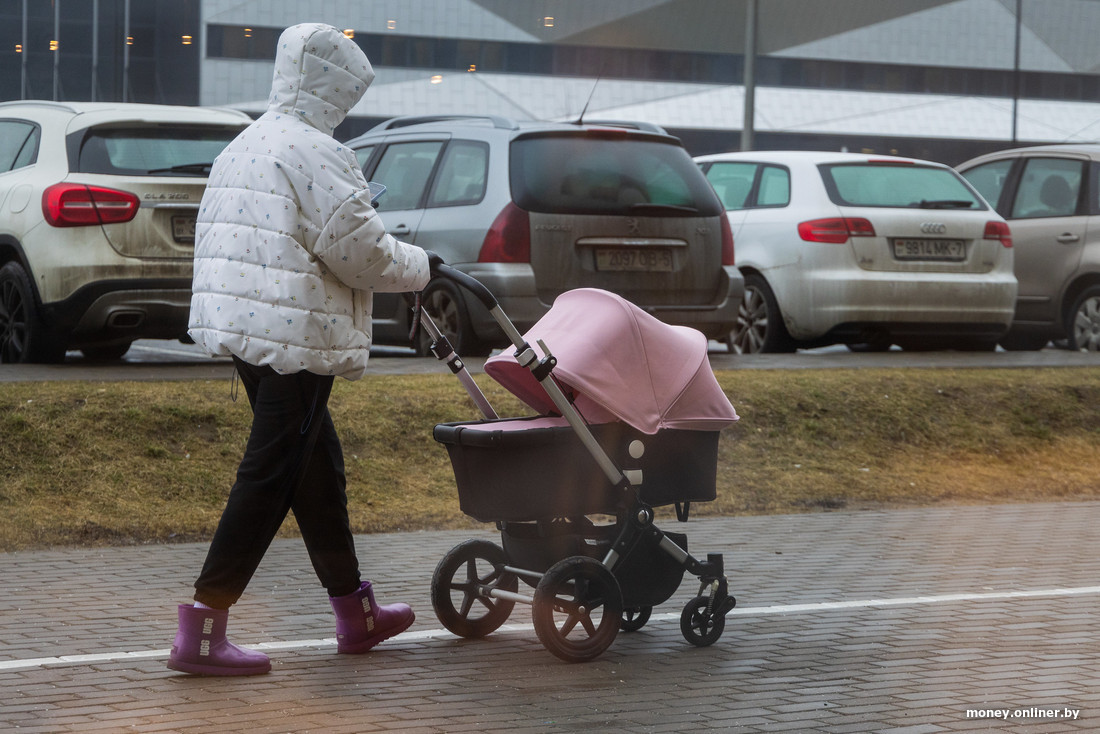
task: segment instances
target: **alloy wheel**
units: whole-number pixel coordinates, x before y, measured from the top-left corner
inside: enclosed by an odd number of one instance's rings
[[[1080,351],[1100,351],[1100,293],[1086,298],[1079,303],[1074,316],[1073,325],[1073,344]]]

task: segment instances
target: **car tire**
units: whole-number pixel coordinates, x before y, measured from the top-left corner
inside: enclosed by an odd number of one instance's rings
[[[1091,286],[1083,291],[1076,300],[1067,320],[1068,348],[1075,351],[1100,351],[1100,286]]]
[[[1007,351],[1037,351],[1043,349],[1050,341],[1049,336],[1041,334],[1018,333],[1010,331],[999,339],[999,345]]]
[[[423,294],[423,306],[443,335],[447,338],[455,352],[461,356],[483,356],[489,352],[474,334],[464,297],[456,284],[443,280],[438,280],[428,285]],[[431,339],[426,330],[421,326],[413,346],[418,357],[431,356],[430,347]]]
[[[796,344],[787,330],[773,292],[764,278],[756,274],[750,274],[745,277],[744,295],[739,308],[737,325],[730,331],[728,343],[730,351],[737,354],[770,353],[789,353],[796,350]]]
[[[65,357],[65,346],[42,322],[29,277],[21,265],[15,262],[9,262],[0,269],[0,363],[60,363]]]

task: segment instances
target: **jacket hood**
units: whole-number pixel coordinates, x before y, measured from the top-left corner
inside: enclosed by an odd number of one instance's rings
[[[343,121],[352,107],[359,101],[374,78],[375,74],[364,52],[340,30],[326,24],[308,23],[288,27],[279,37],[274,74],[268,109],[298,116],[314,127],[329,134]]]

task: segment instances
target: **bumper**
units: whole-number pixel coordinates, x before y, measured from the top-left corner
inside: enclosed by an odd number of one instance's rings
[[[550,305],[541,301],[537,295],[534,273],[528,264],[512,264],[476,263],[457,267],[479,280],[495,295],[501,308],[521,332],[527,330],[545,314]],[[717,297],[712,304],[689,306],[636,304],[665,323],[694,327],[710,339],[725,338],[736,322],[744,290],[744,278],[736,267],[723,267]],[[483,306],[471,298],[467,302],[475,331],[481,339],[498,340],[501,336],[498,326]]]
[[[812,278],[773,285],[788,330],[792,337],[801,340],[816,339],[845,325],[881,326],[895,333],[926,333],[940,324],[960,333],[996,335],[1007,330],[1014,317],[1017,283],[1013,274],[990,273],[971,275],[947,275],[939,273],[908,274],[901,280],[896,273],[868,273],[862,270],[856,277],[843,273],[816,273]]]
[[[148,338],[175,339],[186,334],[192,293],[190,279],[158,279],[154,280],[130,280],[99,282],[84,286],[64,301],[43,305],[44,315],[53,329],[65,335],[70,348],[91,344],[117,343]]]

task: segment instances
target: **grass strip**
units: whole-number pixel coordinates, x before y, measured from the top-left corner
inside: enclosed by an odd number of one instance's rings
[[[1086,368],[932,370],[914,369],[722,371],[717,378],[743,419],[723,433],[719,456],[717,501],[693,506],[693,515],[732,515],[921,506],[948,503],[1027,502],[1095,498],[1100,470],[1100,372]],[[206,540],[215,527],[245,445],[251,414],[243,394],[233,403],[228,380],[172,382],[48,382],[7,384],[0,400],[0,550]],[[435,423],[475,419],[477,414],[458,382],[448,375],[370,375],[356,382],[337,380],[329,406],[344,446],[352,524],[356,533],[476,526],[460,512],[447,452],[431,438]],[[483,374],[476,378],[502,416],[522,416],[530,412]],[[282,529],[285,536],[297,532],[292,519]]]

